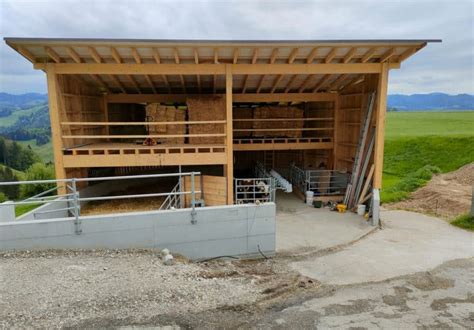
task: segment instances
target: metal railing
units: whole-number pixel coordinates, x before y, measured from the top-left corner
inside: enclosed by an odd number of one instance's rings
[[[175,193],[180,191],[180,183],[177,183],[163,203],[161,205],[159,209],[162,210],[166,210],[174,208],[180,208],[182,202],[181,198],[182,199],[181,195]]]
[[[242,178],[234,179],[235,195],[235,204],[241,204],[258,203],[275,202],[275,196],[274,179],[269,177],[264,178]]]
[[[294,165],[291,165],[290,170],[290,182],[294,185],[302,192],[313,191],[315,196],[325,196],[344,195],[347,188],[349,177],[349,173],[332,170],[304,170]]]
[[[120,176],[100,177],[86,178],[57,179],[47,180],[20,181],[8,182],[0,182],[0,186],[22,185],[55,184],[56,186],[41,193],[21,201],[14,201],[9,203],[9,205],[23,205],[38,204],[61,203],[67,202],[67,207],[58,209],[42,211],[38,211],[38,213],[49,213],[62,211],[66,211],[74,218],[75,234],[81,234],[81,221],[80,216],[81,202],[99,201],[138,198],[161,197],[166,196],[165,203],[169,206],[180,207],[182,195],[191,195],[191,208],[193,209],[191,222],[195,223],[196,194],[203,192],[194,188],[195,176],[201,175],[200,171],[179,173],[155,174]],[[166,178],[177,177],[179,180],[187,175],[191,177],[191,191],[181,191],[182,184],[178,183],[171,192],[121,195],[88,197],[80,197],[80,192],[77,188],[77,183],[82,182],[90,182],[157,178]],[[62,189],[66,192],[64,193],[57,193],[53,195],[48,194]]]

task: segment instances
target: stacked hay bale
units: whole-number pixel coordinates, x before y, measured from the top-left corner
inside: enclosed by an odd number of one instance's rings
[[[303,118],[304,115],[303,110],[292,106],[265,106],[263,107],[259,107],[254,110],[254,119],[256,119],[253,124],[253,129],[279,129],[292,128],[290,129],[300,128],[300,129],[304,127],[304,121],[288,121],[284,120],[278,121],[258,121],[258,119],[266,119],[270,118],[275,119],[298,118]],[[282,130],[275,131],[267,130],[263,131],[257,131],[253,132],[253,137],[276,137],[297,138],[302,136],[302,131],[294,130],[290,130],[286,131]]]
[[[233,129],[240,130],[247,130],[245,131],[238,131],[234,132],[233,137],[235,138],[252,137],[251,130],[253,127],[253,121],[233,121]],[[244,119],[253,119],[253,109],[248,107],[233,107],[233,120]]]
[[[157,103],[151,103],[146,106],[146,114],[148,122],[163,122],[186,121],[186,108],[180,107],[178,108],[174,106],[168,106]],[[150,125],[148,131],[150,135],[167,135],[186,134],[186,125],[178,124],[173,124],[169,125]],[[172,137],[170,138],[160,138],[156,141],[162,144],[183,144],[185,139],[184,137]]]
[[[226,120],[226,103],[224,97],[211,95],[212,96],[201,96],[191,97],[187,99],[188,112],[190,121],[203,121]],[[224,129],[225,125],[221,124],[193,124],[189,126],[189,134],[213,134],[224,133]],[[225,137],[189,137],[189,144],[225,144]]]

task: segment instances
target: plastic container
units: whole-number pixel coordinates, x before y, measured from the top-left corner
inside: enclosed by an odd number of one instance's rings
[[[357,207],[357,214],[361,216],[364,216],[366,211],[366,205],[362,204],[359,204]]]
[[[313,204],[314,192],[312,191],[306,191],[306,204],[312,206]]]
[[[322,201],[318,200],[314,200],[316,201],[313,201],[313,206],[316,208],[321,208],[323,204]]]

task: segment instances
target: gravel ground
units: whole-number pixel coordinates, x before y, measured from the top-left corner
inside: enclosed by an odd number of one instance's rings
[[[0,258],[0,328],[21,327],[50,328],[73,327],[83,324],[94,326],[108,320],[119,320],[123,324],[132,323],[137,324],[153,315],[195,312],[223,307],[232,304],[247,304],[256,300],[259,294],[257,285],[254,284],[251,277],[240,276],[214,277],[212,273],[206,271],[206,265],[189,263],[182,258],[171,266],[165,266],[153,251],[95,251],[91,252],[59,252],[3,254]]]

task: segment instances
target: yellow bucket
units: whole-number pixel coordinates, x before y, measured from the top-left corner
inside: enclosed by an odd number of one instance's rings
[[[348,207],[344,204],[337,204],[337,206],[336,207],[339,213],[345,213],[347,208]]]

